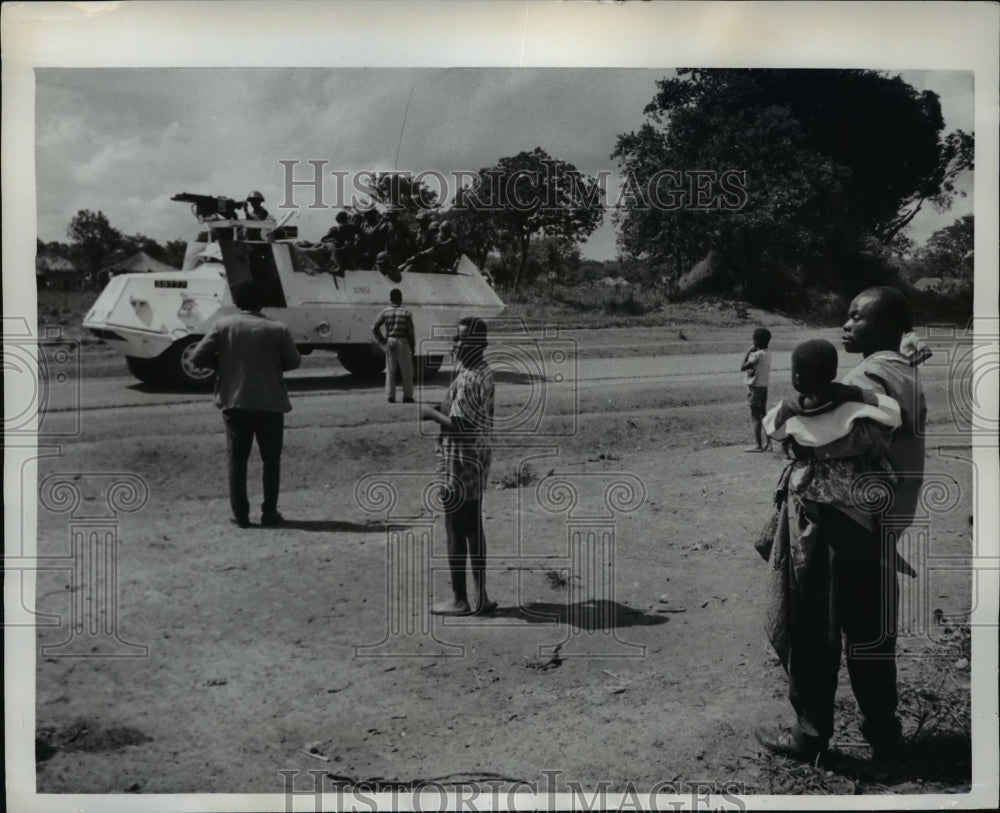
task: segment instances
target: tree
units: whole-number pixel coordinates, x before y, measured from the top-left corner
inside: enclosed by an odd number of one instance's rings
[[[936,93],[920,93],[897,77],[860,70],[682,70],[674,77],[658,81],[658,91],[645,110],[647,119],[637,131],[620,135],[612,156],[618,159],[627,178],[617,219],[619,247],[627,254],[666,263],[678,274],[711,253],[721,285],[738,285],[744,298],[766,306],[795,302],[801,287],[814,284],[846,294],[891,277],[888,260],[906,240],[900,234],[926,200],[945,209],[956,194],[955,180],[972,166],[973,137],[958,130],[942,138],[944,123]]]
[[[924,247],[915,252],[915,259],[922,275],[927,276],[961,279],[969,282],[973,282],[974,222],[974,215],[970,214],[958,219],[951,225],[934,232]]]
[[[604,208],[597,180],[580,172],[570,163],[552,158],[539,147],[531,152],[521,152],[515,156],[502,158],[493,166],[482,168],[472,184],[457,191],[451,211],[456,222],[462,223],[465,234],[483,234],[482,242],[491,243],[490,248],[515,249],[517,265],[510,282],[516,292],[525,274],[532,237],[536,235],[563,239],[571,244],[584,241],[603,221]]]
[[[94,213],[88,210],[80,210],[67,227],[67,235],[71,238],[74,257],[86,275],[93,279],[109,257],[124,245],[124,238],[118,230],[112,227],[103,212]]]
[[[158,258],[170,265],[180,269],[183,265],[187,249],[187,241],[182,239],[175,239],[166,241],[163,251],[163,256]]]
[[[543,236],[531,242],[527,261],[523,264],[518,248],[511,246],[501,252],[489,266],[496,282],[502,285],[512,285],[520,271],[520,282],[525,285],[541,278],[551,284],[575,284],[581,260],[579,250],[572,241],[564,237],[551,237]]]
[[[370,188],[374,192],[373,196],[376,202],[387,205],[394,205],[401,206],[407,213],[414,214],[422,209],[427,210],[435,208],[438,203],[438,194],[421,180],[416,179],[409,173],[386,172],[378,174]]]

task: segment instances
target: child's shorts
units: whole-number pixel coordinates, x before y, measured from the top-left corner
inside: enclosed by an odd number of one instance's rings
[[[749,385],[747,400],[753,418],[763,418],[766,412],[767,395],[768,387],[760,387]]]

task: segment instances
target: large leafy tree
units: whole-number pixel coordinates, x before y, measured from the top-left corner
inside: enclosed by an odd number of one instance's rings
[[[675,77],[662,79],[639,130],[619,136],[613,156],[619,160],[627,180],[617,219],[620,247],[628,254],[666,263],[678,274],[711,252],[722,284],[737,284],[745,298],[769,306],[793,298],[801,286],[816,284],[848,294],[871,282],[886,281],[889,259],[906,226],[925,203],[947,209],[956,193],[955,180],[972,166],[974,138],[960,130],[946,135],[938,96],[931,92],[919,92],[899,78],[862,70],[681,69]],[[663,180],[673,184],[673,197],[663,206]],[[699,197],[697,184],[703,184],[706,194]],[[663,169],[675,171],[664,180]]]
[[[95,213],[88,210],[81,210],[71,220],[67,229],[67,236],[72,240],[72,253],[84,273],[91,277],[96,274],[109,258],[125,244],[125,239],[120,231],[111,226],[106,216],[100,211]]]
[[[915,252],[915,259],[922,275],[927,276],[954,278],[972,281],[974,270],[973,262],[974,242],[974,216],[970,214],[958,219],[950,225],[935,232],[931,236],[924,247]]]
[[[539,235],[563,240],[569,246],[583,241],[602,223],[604,211],[601,189],[596,179],[582,173],[571,163],[550,157],[541,147],[529,152],[523,151],[514,156],[501,158],[495,165],[481,168],[474,182],[457,191],[451,215],[464,234],[489,245],[486,250],[498,249],[503,253],[511,249],[516,252],[517,262],[510,280],[513,290],[517,289],[525,275],[532,238]]]
[[[551,284],[559,283],[572,284],[577,281],[577,275],[581,260],[579,249],[573,241],[563,237],[549,237],[543,236],[532,240],[527,261],[522,268],[520,254],[517,246],[508,246],[505,250],[501,250],[489,266],[495,280],[502,285],[511,285],[520,271],[521,282],[526,284],[542,279]]]

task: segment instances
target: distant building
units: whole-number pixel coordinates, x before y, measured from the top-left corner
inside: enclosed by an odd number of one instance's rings
[[[914,289],[921,292],[929,292],[947,295],[954,294],[970,287],[970,281],[962,279],[935,277],[923,277],[913,284]]]
[[[51,288],[61,290],[76,290],[80,288],[82,280],[81,274],[77,266],[69,259],[50,253],[41,253],[36,256],[36,283],[39,288]]]
[[[173,271],[180,270],[150,256],[143,251],[139,251],[117,262],[108,265],[101,269],[100,274],[104,276],[115,276],[125,273],[143,273]]]

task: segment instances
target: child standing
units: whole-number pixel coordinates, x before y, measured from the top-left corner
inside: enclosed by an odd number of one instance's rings
[[[746,373],[746,382],[748,389],[747,401],[750,409],[756,447],[745,450],[749,452],[762,452],[771,450],[770,439],[762,435],[762,420],[766,412],[767,394],[770,370],[770,354],[768,350],[771,334],[766,328],[756,328],[753,333],[753,345],[745,355],[740,370]]]

